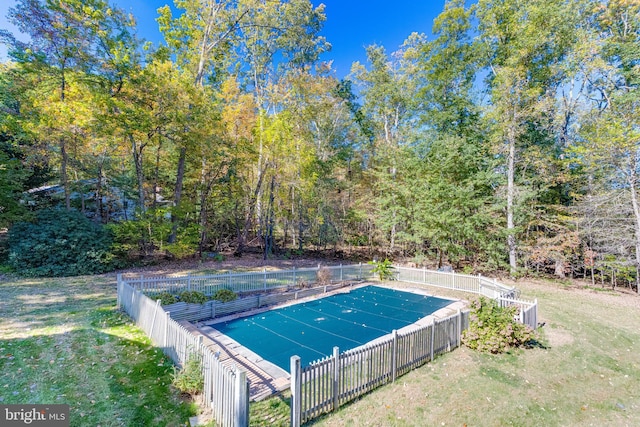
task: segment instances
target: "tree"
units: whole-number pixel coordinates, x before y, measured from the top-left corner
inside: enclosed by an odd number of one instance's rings
[[[517,180],[517,172],[525,170],[519,165],[526,151],[530,149],[526,141],[533,141],[533,145],[537,144],[548,131],[549,119],[545,116],[552,110],[556,89],[562,81],[562,74],[557,66],[563,59],[571,46],[573,25],[570,3],[535,1],[523,3],[509,0],[488,0],[478,2],[476,11],[479,24],[479,37],[489,70],[488,81],[491,105],[488,117],[492,126],[492,136],[496,144],[497,152],[504,158],[506,215],[507,246],[511,275],[515,274],[518,264],[517,236],[518,232],[516,214],[525,197],[535,197],[535,190],[522,178]]]
[[[86,122],[90,119],[83,110],[89,97],[86,92],[100,88],[109,91],[118,90],[131,58],[135,57],[136,44],[132,34],[133,20],[119,9],[110,7],[104,0],[81,1],[77,0],[53,1],[31,0],[19,0],[15,7],[9,10],[8,19],[30,38],[28,42],[17,41],[8,31],[0,31],[0,39],[10,46],[10,55],[19,65],[22,72],[36,75],[34,87],[25,94],[34,114],[29,117],[31,128],[42,141],[51,141],[51,149],[59,158],[59,179],[64,189],[66,209],[71,209],[69,171],[71,161],[69,151],[78,138],[84,138],[81,121]]]

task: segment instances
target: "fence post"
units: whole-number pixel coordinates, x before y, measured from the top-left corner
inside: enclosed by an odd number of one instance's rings
[[[462,324],[462,316],[461,311],[462,310],[458,309],[457,318],[457,344],[456,348],[461,346]]]
[[[395,382],[397,373],[396,374],[397,368],[397,357],[398,343],[397,336],[398,338],[397,330],[394,329],[392,332],[393,339],[392,348],[392,382]]]
[[[427,267],[423,266],[423,283],[426,284],[426,268]]]
[[[249,395],[248,390],[248,385],[245,371],[241,370],[236,370],[235,396],[234,421],[234,425],[238,427],[245,427],[249,425],[248,408]]]
[[[267,277],[266,268],[263,268],[264,285],[264,289],[266,292],[267,288]]]
[[[340,356],[339,347],[335,346],[333,348],[333,357],[334,361],[333,372],[333,411],[337,410],[339,408],[340,386],[339,388],[340,382],[339,383],[340,375]]]
[[[344,281],[343,280],[343,266],[341,262],[340,267],[340,282]]]
[[[117,274],[117,309],[119,310],[121,307],[121,296],[122,280],[122,276],[119,272],[119,274]]]
[[[163,342],[163,346],[166,350],[168,347],[168,329],[170,316],[170,312],[166,312],[165,320],[164,337]]]
[[[135,309],[135,306],[134,306],[136,299],[136,294],[137,292],[134,288],[131,294],[131,304],[130,306],[131,312],[136,314],[136,318],[134,318],[134,319],[137,324],[139,316],[139,311]]]
[[[362,262],[360,262],[359,265],[359,275],[358,279],[361,280],[363,279],[362,266]]]
[[[140,282],[138,287],[141,289],[143,288],[144,282],[144,276],[142,273],[140,276]]]
[[[436,326],[435,318],[432,322],[431,334],[430,351],[430,361],[433,362],[434,356],[434,351],[435,331],[435,324]]]
[[[153,333],[156,317],[158,309],[161,303],[161,300],[157,298],[152,319],[151,327],[149,332],[148,334],[149,336],[152,340],[153,342]]]
[[[191,275],[190,271],[187,275],[187,290],[190,291],[191,291]]]
[[[293,270],[293,288],[297,287],[296,286],[296,267],[294,267]]]
[[[300,427],[301,423],[301,361],[299,356],[292,356],[290,360],[291,382],[291,427]]]

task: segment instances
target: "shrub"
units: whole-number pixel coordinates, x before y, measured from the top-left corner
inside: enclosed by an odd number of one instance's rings
[[[393,280],[394,276],[394,268],[391,261],[385,258],[385,260],[380,262],[376,261],[372,261],[368,264],[375,266],[372,270],[373,273],[377,273],[381,281],[388,280]]]
[[[325,285],[330,283],[331,282],[332,274],[331,270],[326,267],[321,267],[317,272],[316,274],[317,282],[322,285]]]
[[[518,308],[514,306],[501,308],[495,301],[483,297],[472,302],[472,309],[469,328],[463,332],[462,341],[467,347],[483,352],[496,354],[505,352],[512,348],[523,346],[532,340],[533,332],[530,327],[513,320]]]
[[[237,294],[233,291],[229,289],[220,289],[215,292],[211,298],[213,300],[215,300],[223,302],[228,302],[233,301],[237,299]]]
[[[115,258],[110,251],[111,235],[104,227],[89,220],[79,212],[53,209],[37,211],[34,222],[20,222],[13,225],[9,232],[9,263],[11,267],[21,274],[27,276],[68,276],[101,273],[115,269]]]
[[[208,299],[202,292],[196,291],[184,291],[179,294],[180,301],[191,303],[204,304]]]
[[[160,299],[161,301],[161,305],[170,305],[175,303],[178,302],[178,298],[174,295],[170,293],[166,292],[164,292],[160,294],[156,296],[155,296],[154,300]]]
[[[174,371],[172,384],[179,390],[185,393],[188,393],[192,395],[196,395],[202,392],[204,388],[204,379],[201,356],[195,354],[191,354],[184,366],[180,369],[174,366]]]

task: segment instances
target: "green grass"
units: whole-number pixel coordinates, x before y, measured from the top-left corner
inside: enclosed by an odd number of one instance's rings
[[[250,405],[250,425],[254,427],[286,427],[290,425],[290,406],[291,396],[288,391],[283,395],[278,396],[259,402],[252,402]]]
[[[457,349],[373,392],[312,423],[317,426],[362,426],[486,425],[541,426],[573,425],[616,426],[640,425],[640,297],[540,282],[518,284],[526,298],[539,298],[541,320],[547,323],[541,330],[540,347],[496,356],[479,354],[465,348]],[[0,402],[4,404],[19,403],[67,403],[71,406],[71,426],[179,426],[197,412],[195,405],[183,401],[170,385],[172,365],[129,320],[115,309],[115,282],[110,276],[17,281],[0,283]],[[251,426],[286,426],[289,422],[289,400],[286,396],[252,404],[250,410]]]
[[[526,298],[538,298],[540,321],[547,324],[540,329],[539,345],[532,349],[514,351],[501,355],[480,354],[463,347],[440,357],[434,361],[397,379],[395,383],[381,387],[333,413],[308,423],[315,426],[533,426],[640,426],[640,296],[625,294],[613,294],[576,286],[575,282],[568,286],[539,281],[517,283]],[[261,408],[266,413],[270,404],[266,401]],[[287,426],[287,421],[277,425]],[[269,419],[263,412],[262,419]]]
[[[0,379],[0,401],[4,404],[37,403],[48,404],[66,403],[70,405],[71,426],[174,426],[185,425],[187,419],[198,411],[196,406],[181,399],[179,393],[171,387],[172,364],[126,316],[115,309],[115,283],[113,278],[105,276],[75,278],[19,280],[0,284]]]

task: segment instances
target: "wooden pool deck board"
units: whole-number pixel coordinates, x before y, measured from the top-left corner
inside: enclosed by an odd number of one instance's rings
[[[283,391],[290,387],[290,376],[287,372],[264,360],[236,342],[230,339],[216,330],[206,325],[197,326],[187,321],[179,322],[192,333],[203,337],[203,344],[219,355],[219,359],[224,366],[232,369],[236,367],[246,372],[250,384],[249,393],[251,401],[258,401]]]

